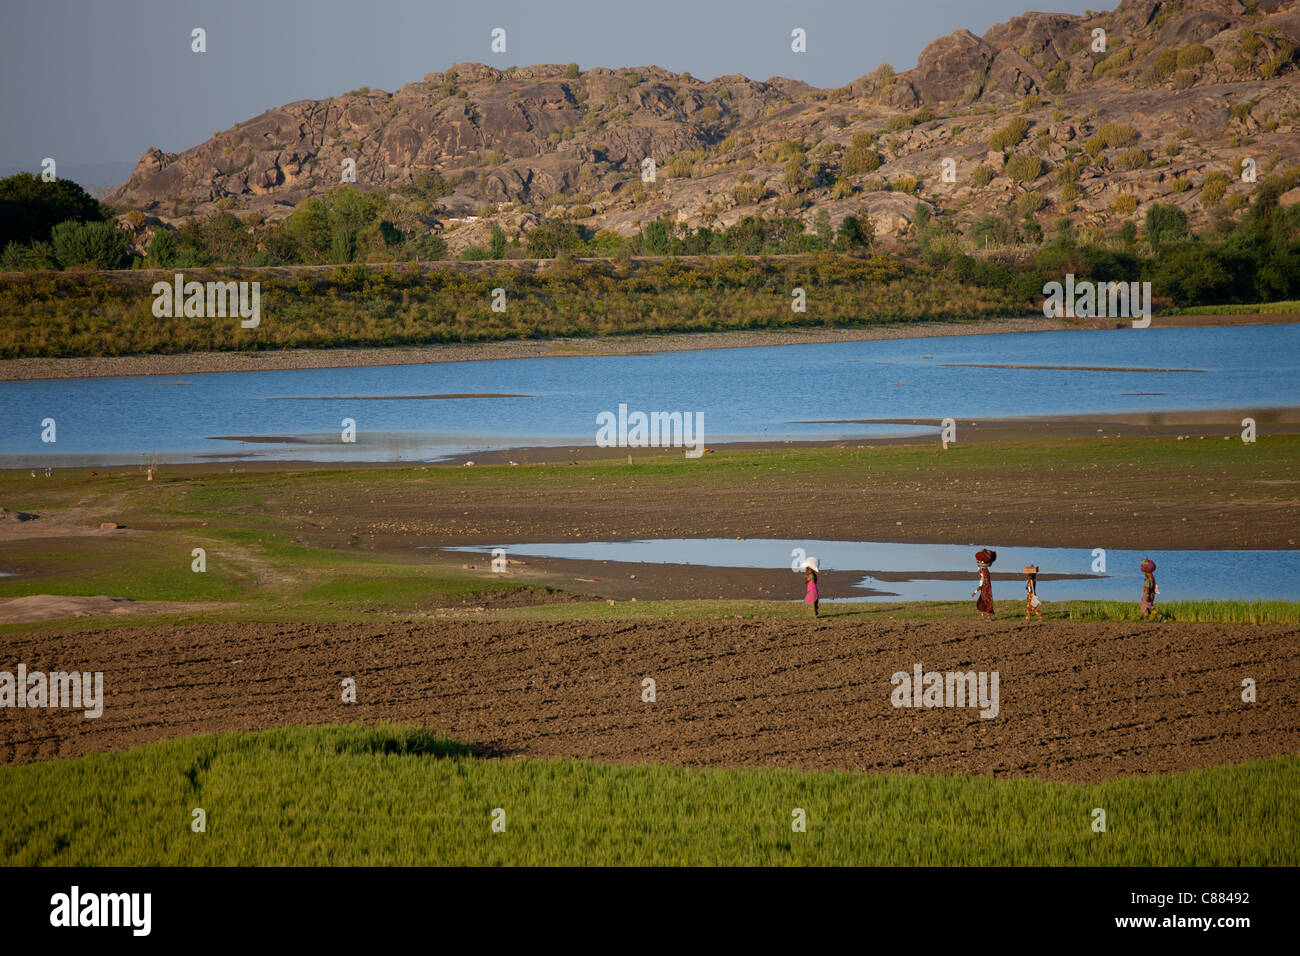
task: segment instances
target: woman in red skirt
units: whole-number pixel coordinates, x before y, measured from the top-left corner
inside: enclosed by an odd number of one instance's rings
[[[976,555],[980,576],[976,591],[972,592],[972,597],[977,596],[976,607],[980,614],[982,619],[994,620],[994,607],[989,566],[996,560],[996,552],[988,549],[981,549]]]

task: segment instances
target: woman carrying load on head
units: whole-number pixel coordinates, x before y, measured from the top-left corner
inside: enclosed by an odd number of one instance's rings
[[[980,575],[976,591],[972,592],[973,597],[977,596],[976,607],[980,614],[982,619],[994,620],[994,607],[989,567],[996,559],[996,552],[986,548],[977,552],[976,557]]]
[[[819,592],[818,583],[819,563],[817,558],[809,557],[801,564],[805,571],[806,583],[805,602],[808,606],[810,616],[816,618],[819,614]]]
[[[1026,576],[1026,587],[1027,605],[1025,619],[1030,620],[1032,614],[1037,614],[1039,621],[1043,620],[1040,608],[1041,602],[1036,593],[1036,580],[1039,569],[1037,565],[1028,565],[1023,569]]]
[[[1144,573],[1144,579],[1140,611],[1143,619],[1149,619],[1154,612],[1157,621],[1163,621],[1163,615],[1155,610],[1156,597],[1159,593],[1154,577],[1156,566],[1155,562],[1148,558],[1144,558],[1139,568]]]

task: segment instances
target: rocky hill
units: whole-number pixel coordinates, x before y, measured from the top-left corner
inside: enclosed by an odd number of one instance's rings
[[[1179,205],[1196,224],[1241,208],[1252,186],[1240,177],[1243,159],[1254,160],[1259,176],[1300,163],[1300,11],[1293,0],[1125,0],[1113,11],[1077,16],[1031,12],[993,27],[981,38],[963,29],[927,45],[914,69],[898,74],[885,63],[845,87],[824,90],[780,77],[761,82],[736,75],[705,81],[653,67],[584,70],[552,64],[506,70],[464,63],[391,93],[363,88],[328,100],[303,100],[272,109],[178,155],[150,149],[109,202],[170,222],[231,208],[254,221],[284,217],[301,201],[340,186],[346,161],[354,161],[356,187],[403,195],[430,230],[444,230],[452,251],[484,241],[492,223],[516,237],[545,218],[566,218],[627,235],[660,216],[691,224],[729,225],[750,214],[799,216],[809,223],[824,209],[833,224],[848,214],[869,214],[880,234],[905,232],[919,202],[966,225],[985,214],[1035,216],[1045,226],[1067,214],[1079,227],[1108,231],[1155,200]]]

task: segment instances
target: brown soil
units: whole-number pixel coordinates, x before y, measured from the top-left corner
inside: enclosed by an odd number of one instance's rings
[[[1300,629],[1293,627],[1065,622],[912,622],[843,618],[796,622],[472,622],[310,625],[235,623],[4,637],[6,665],[22,660],[30,670],[82,669],[104,671],[104,716],[88,721],[78,711],[11,709],[0,711],[0,763],[19,763],[129,747],[198,733],[332,722],[411,721],[476,746],[485,754],[721,767],[753,766],[1029,776],[1076,781],[1170,772],[1300,752]],[[894,709],[889,677],[918,663],[928,670],[999,671],[1001,714],[982,720],[974,709]],[[1241,703],[1241,681],[1249,676],[1259,683],[1258,703]],[[357,703],[340,703],[341,681],[356,679]],[[657,701],[642,703],[642,679],[655,679]]]

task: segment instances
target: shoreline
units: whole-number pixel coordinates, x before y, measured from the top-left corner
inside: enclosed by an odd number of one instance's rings
[[[1100,319],[1068,321],[1035,317],[988,320],[901,322],[853,328],[750,330],[534,340],[505,340],[496,342],[329,349],[289,349],[260,352],[206,352],[157,355],[51,358],[20,358],[0,360],[0,382],[89,378],[300,370],[520,359],[649,355],[665,352],[1030,332],[1114,329],[1128,324],[1127,320]],[[1247,313],[1231,315],[1182,315],[1153,317],[1151,328],[1216,327],[1298,323],[1300,315]]]
[[[959,415],[960,438],[955,444],[1013,443],[1046,440],[1095,440],[1174,437],[1180,440],[1240,438],[1242,416],[1254,417],[1261,437],[1300,434],[1300,406],[1248,409],[1218,409],[1099,413],[991,418],[978,421]],[[466,466],[574,464],[630,458],[642,462],[680,455],[680,449],[672,447],[604,447],[591,444],[563,443],[544,445],[513,445],[447,455],[435,460],[418,459],[388,460],[287,458],[261,457],[254,452],[206,453],[202,461],[159,461],[169,472],[193,475],[221,472],[332,470],[437,469]],[[741,455],[763,451],[939,445],[939,421],[910,418],[836,420],[837,425],[878,424],[924,427],[927,431],[908,434],[866,435],[827,438],[744,440],[706,444],[705,454]],[[139,463],[76,462],[53,463],[56,470],[98,469],[125,474],[143,468]],[[242,442],[293,442],[293,436],[224,436]],[[32,469],[32,465],[0,464],[0,476]]]

